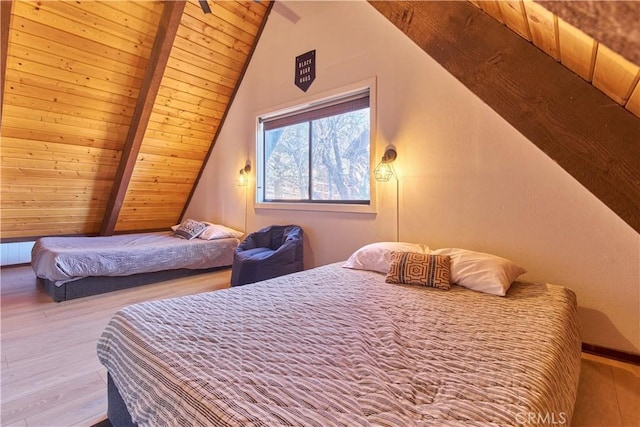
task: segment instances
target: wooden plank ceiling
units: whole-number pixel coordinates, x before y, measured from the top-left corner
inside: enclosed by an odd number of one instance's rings
[[[266,20],[271,4],[264,1],[208,1],[213,13],[205,15],[197,1],[88,1],[2,1],[3,49],[2,134],[1,235],[4,242],[48,235],[90,235],[143,230],[164,229],[178,222],[213,143]]]
[[[2,77],[1,170],[1,241],[27,240],[46,235],[89,235],[163,229],[178,222],[192,193],[273,4],[268,1],[207,0],[213,12],[205,15],[197,1],[0,1],[2,26],[0,52]],[[637,6],[634,2],[580,2],[482,1],[463,2],[369,2],[382,13],[582,183],[634,228],[640,231],[637,124],[640,113]],[[544,77],[531,72],[506,71],[502,65],[516,58],[527,62],[537,54],[511,55],[522,47],[512,43],[504,48],[504,32],[492,39],[474,25],[490,27],[497,25],[510,29],[580,77],[583,85],[560,73],[551,81],[529,83]],[[590,32],[579,24],[582,15],[593,18],[599,3],[608,3],[609,15],[626,7],[628,12],[607,20],[622,27],[627,38],[608,37],[614,30]],[[466,38],[469,34],[494,48],[487,48],[494,56],[472,62],[473,46]],[[519,99],[502,98],[500,77],[513,79],[511,86],[529,88],[533,93],[518,93]],[[606,94],[626,116],[616,112],[587,88]],[[574,90],[580,103],[567,102],[567,86]],[[579,109],[580,121],[563,114],[563,110]],[[551,114],[556,122],[557,126],[547,126]]]

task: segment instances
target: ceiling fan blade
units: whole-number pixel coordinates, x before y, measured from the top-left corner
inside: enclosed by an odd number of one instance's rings
[[[295,24],[300,20],[300,16],[298,15],[289,8],[281,1],[275,1],[272,10],[276,12],[282,16],[286,19]]]
[[[205,14],[209,14],[212,13],[211,9],[207,1],[208,0],[198,0],[199,3],[202,9]]]

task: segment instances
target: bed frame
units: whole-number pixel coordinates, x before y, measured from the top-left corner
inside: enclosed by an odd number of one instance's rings
[[[112,379],[111,375],[108,373],[107,389],[108,395],[108,404],[107,417],[113,427],[136,427],[139,425],[133,422],[132,418],[120,393]]]
[[[223,266],[206,269],[179,269],[137,274],[126,276],[111,276],[87,277],[69,282],[56,286],[52,280],[38,278],[42,282],[46,292],[57,302],[125,289],[158,282],[195,275],[223,270],[232,266]]]

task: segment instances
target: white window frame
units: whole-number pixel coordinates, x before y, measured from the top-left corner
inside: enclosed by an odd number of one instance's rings
[[[375,147],[377,123],[376,92],[376,79],[372,78],[315,95],[303,98],[256,113],[256,189],[255,193],[256,197],[254,205],[255,209],[266,209],[312,211],[370,213],[376,213],[376,183],[373,173],[375,166]],[[264,181],[264,174],[263,153],[264,145],[261,119],[267,119],[311,107],[317,104],[325,103],[331,100],[357,93],[369,89],[370,127],[370,157],[369,161],[370,167],[370,196],[368,204],[364,204],[308,202],[295,202],[289,203],[280,201],[274,202],[265,202],[262,198],[262,188]]]

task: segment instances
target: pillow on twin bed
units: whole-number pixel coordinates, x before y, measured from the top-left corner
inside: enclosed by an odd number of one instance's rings
[[[388,283],[400,284],[419,285],[447,290],[450,288],[450,257],[446,255],[436,255],[406,252],[392,252],[390,266],[385,281]]]
[[[222,225],[205,222],[204,223],[209,226],[198,236],[200,239],[209,240],[228,238],[240,238],[244,233],[234,229]]]
[[[197,237],[207,228],[207,224],[197,221],[191,219],[187,219],[180,224],[178,226],[174,231],[174,235],[184,239],[191,240]]]
[[[195,237],[205,240],[211,240],[229,238],[235,238],[237,239],[244,235],[244,233],[234,229],[219,224],[215,224],[208,222],[202,222],[194,221],[202,224],[206,227]],[[175,233],[184,223],[172,226],[171,228]],[[194,220],[186,220],[188,221],[192,221]]]
[[[354,252],[342,267],[356,269],[374,271],[385,274],[388,272],[391,259],[392,252],[409,252],[425,254],[429,253],[429,249],[426,245],[402,242],[379,242],[366,245]]]
[[[432,251],[431,253],[437,255],[446,255],[451,257],[451,282],[467,288],[473,290],[501,296],[505,296],[507,291],[515,279],[522,274],[527,272],[523,267],[510,260],[490,254],[455,248],[445,248]]]

